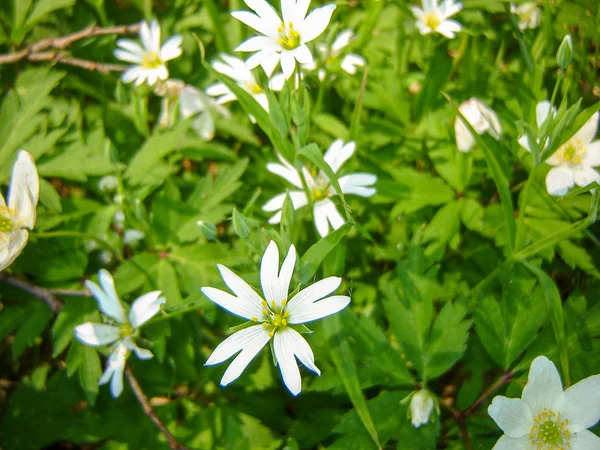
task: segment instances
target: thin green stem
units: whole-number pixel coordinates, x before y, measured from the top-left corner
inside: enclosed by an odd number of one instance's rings
[[[525,184],[522,194],[521,202],[519,210],[519,215],[516,226],[515,245],[514,247],[517,252],[522,248],[524,238],[525,222],[526,211],[529,200],[531,196],[531,189],[532,185],[535,181],[535,176],[537,167],[533,167],[530,172],[527,182]]]

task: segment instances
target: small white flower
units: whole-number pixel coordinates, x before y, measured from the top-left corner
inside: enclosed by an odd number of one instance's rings
[[[487,132],[493,137],[498,140],[501,133],[501,124],[495,112],[484,104],[478,98],[472,98],[460,104],[459,109],[461,113],[479,135]],[[457,115],[455,122],[455,133],[457,146],[460,151],[465,152],[470,151],[476,141]]]
[[[416,392],[411,396],[410,407],[411,424],[416,428],[417,428],[428,423],[432,412],[435,406],[435,403],[431,393],[427,389],[423,389]]]
[[[95,347],[113,344],[113,348],[104,373],[99,382],[100,386],[111,380],[111,395],[116,398],[121,394],[123,385],[122,378],[126,360],[132,350],[139,359],[149,359],[154,356],[149,350],[138,347],[134,340],[139,334],[140,327],[159,312],[160,308],[166,301],[165,297],[160,297],[161,291],[151,292],[141,296],[132,303],[129,313],[127,314],[123,305],[117,294],[112,276],[108,271],[101,269],[98,276],[100,285],[90,281],[85,282],[86,286],[97,301],[100,311],[107,316],[112,323],[102,324],[87,322],[75,327],[75,337],[84,344]]]
[[[225,266],[217,265],[225,283],[235,295],[210,287],[202,287],[202,292],[216,304],[234,314],[256,323],[235,333],[219,344],[207,360],[206,365],[216,365],[237,354],[225,372],[221,380],[221,385],[225,386],[237,379],[264,346],[273,338],[274,355],[280,368],[284,383],[293,395],[298,395],[301,391],[301,377],[296,358],[307,368],[320,375],[320,370],[315,366],[312,348],[293,326],[320,319],[340,311],[350,303],[350,297],[339,295],[328,296],[341,285],[341,277],[328,277],[302,290],[288,300],[288,293],[296,259],[295,246],[291,247],[279,271],[279,252],[276,244],[271,240],[262,258],[260,275],[263,297],[258,294],[251,286]]]
[[[339,67],[345,72],[351,75],[357,74],[357,68],[366,66],[366,60],[360,55],[352,53],[348,53],[343,56],[341,63],[338,61],[344,50],[350,43],[354,35],[352,30],[345,30],[338,35],[330,47],[321,43],[317,47],[319,57],[324,67],[320,68],[318,72],[318,77],[320,81],[324,81],[328,70],[336,70],[335,64],[340,64]],[[302,68],[308,71],[316,70],[317,66],[313,60],[313,63],[303,65]]]
[[[165,63],[180,56],[182,52],[181,48],[182,38],[180,35],[173,36],[161,46],[160,26],[157,21],[153,20],[150,24],[142,20],[139,35],[142,45],[141,47],[137,42],[127,39],[120,39],[116,42],[119,49],[115,50],[115,57],[123,61],[129,62],[135,65],[127,70],[122,74],[122,81],[126,83],[134,81],[137,87],[145,82],[152,87],[158,80],[165,80],[170,76]]]
[[[134,246],[138,244],[138,242],[144,238],[145,237],[145,233],[139,230],[135,229],[128,229],[124,231],[123,236],[123,243],[126,245]]]
[[[523,31],[528,28],[534,29],[538,27],[540,23],[541,17],[541,10],[537,6],[535,2],[527,2],[516,6],[511,3],[511,12],[519,17],[519,27],[521,31]]]
[[[306,16],[311,0],[281,0],[282,19],[272,6],[264,0],[244,0],[247,6],[251,8],[256,14],[246,11],[234,11],[233,16],[263,35],[250,38],[240,45],[234,50],[245,52],[257,52],[246,61],[247,68],[252,69],[261,65],[269,77],[280,61],[285,78],[290,78],[294,72],[297,60],[299,64],[309,64],[313,61],[313,57],[306,43],[312,41],[323,33],[330,21],[335,5],[327,5],[316,9]]]
[[[600,182],[600,174],[592,168],[600,165],[600,140],[593,141],[597,131],[600,113],[596,112],[575,134],[544,162],[554,167],[548,173],[546,179],[546,186],[549,194],[557,196],[565,195],[573,185],[584,186],[595,181]],[[536,106],[536,117],[538,128],[542,125],[550,113],[556,115],[556,109],[552,107],[548,101],[543,101]],[[520,137],[518,143],[530,152],[527,135]]]
[[[101,178],[98,183],[98,189],[102,192],[111,192],[115,191],[118,187],[119,181],[117,177],[113,175],[108,175]]]
[[[212,66],[219,72],[231,78],[241,87],[245,90],[268,112],[269,109],[267,96],[260,85],[257,82],[253,74],[247,67],[244,61],[236,57],[224,54],[220,54],[221,61],[215,61]],[[224,104],[236,100],[235,95],[222,83],[217,83],[207,88],[206,92],[209,96],[216,97],[217,104]],[[269,87],[272,91],[277,92],[282,90],[285,82],[284,74],[279,74],[272,77],[269,81]]]
[[[343,218],[330,198],[336,194],[327,177],[322,171],[312,173],[303,167],[302,172],[306,180],[314,207],[313,213],[316,228],[322,238],[329,233],[330,224],[333,231],[339,228],[345,223]],[[300,190],[289,192],[294,209],[299,209],[309,203],[303,188],[300,173],[290,164],[278,154],[281,164],[273,163],[267,164],[267,170],[283,178]],[[344,194],[352,194],[364,197],[369,197],[375,194],[376,190],[372,185],[377,181],[376,175],[365,173],[356,173],[340,177],[338,181]],[[325,154],[324,160],[336,174],[343,164],[353,155],[356,146],[354,142],[345,143],[340,139],[334,141]],[[287,193],[282,193],[269,200],[262,209],[268,212],[278,212],[270,218],[269,223],[275,224],[280,222],[282,214],[281,210]]]
[[[422,8],[416,7],[410,7],[417,20],[417,26],[421,34],[424,35],[434,32],[436,32],[450,39],[455,38],[455,33],[462,30],[462,26],[457,22],[453,20],[448,19],[458,13],[463,7],[462,3],[451,0],[442,0],[439,5],[437,0],[422,0]]]
[[[513,399],[497,395],[488,409],[488,413],[504,433],[495,445],[493,450],[510,450],[514,449],[525,450],[600,450],[600,438],[586,429],[595,425],[600,419],[600,375],[591,376],[570,387],[564,392],[559,374],[554,364],[544,356],[539,356],[532,362],[527,383],[523,390],[522,399]]]
[[[24,248],[28,240],[29,230],[33,229],[36,221],[36,208],[39,196],[39,180],[37,170],[32,156],[28,152],[21,150],[13,167],[8,195],[8,205],[0,193],[0,272],[14,261]]]

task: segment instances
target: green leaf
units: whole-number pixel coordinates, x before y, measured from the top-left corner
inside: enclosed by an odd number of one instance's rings
[[[590,225],[588,218],[585,218],[561,229],[552,234],[542,238],[515,254],[514,259],[517,260],[523,261],[542,252],[542,251],[559,243],[564,240],[575,236]]]
[[[169,261],[165,259],[161,259],[158,265],[158,278],[157,280],[158,288],[162,291],[162,295],[167,299],[166,306],[169,308],[175,307],[182,304],[183,301],[175,269]]]
[[[52,318],[52,313],[46,304],[40,302],[32,303],[28,314],[24,321],[20,324],[12,342],[12,350],[14,359],[18,360],[26,348],[41,343],[41,334],[49,323]]]
[[[241,213],[234,208],[232,218],[234,229],[237,235],[245,239],[249,237],[252,230],[252,226],[248,219]]]
[[[353,225],[349,223],[345,223],[342,227],[334,231],[311,246],[304,254],[300,260],[300,278],[302,284],[307,284],[314,276],[318,268],[327,255],[331,252],[345,235],[352,229]]]
[[[38,0],[35,5],[32,11],[29,15],[25,23],[30,26],[41,20],[54,11],[60,9],[72,6],[75,4],[75,0]]]
[[[415,114],[417,118],[421,118],[425,112],[432,108],[439,98],[442,88],[450,75],[452,68],[452,58],[448,57],[447,47],[444,43],[443,45],[438,45],[432,58],[430,58],[424,84],[416,103],[415,108]]]

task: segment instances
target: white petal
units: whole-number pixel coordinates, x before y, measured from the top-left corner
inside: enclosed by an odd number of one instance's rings
[[[323,201],[315,203],[313,210],[313,218],[318,232],[321,237],[326,237],[329,231],[328,218],[328,210],[331,206],[335,207],[330,201],[327,203]]]
[[[258,307],[262,311],[261,303],[263,300],[254,290],[251,286],[225,266],[218,264],[217,266],[225,283],[238,298],[241,301],[246,303],[256,311]]]
[[[271,217],[268,221],[269,224],[279,224],[281,221],[282,215],[282,211],[278,211],[276,214]]]
[[[323,33],[330,21],[334,10],[336,9],[336,5],[330,4],[313,10],[305,19],[301,26],[298,27],[298,31],[300,35],[301,43],[306,43],[318,37]]]
[[[569,450],[600,450],[600,438],[590,431],[586,430],[581,431],[572,436],[569,442],[570,445]]]
[[[120,337],[119,328],[111,325],[91,323],[90,321],[75,327],[75,337],[81,342],[87,345],[96,347],[109,344],[117,341]]]
[[[336,230],[343,226],[345,222],[344,218],[342,217],[334,203],[330,200],[326,199],[320,203],[325,203],[329,202],[330,206],[326,207],[324,210],[326,211],[327,219],[331,225],[333,230]]]
[[[161,291],[154,291],[141,296],[135,300],[132,305],[129,314],[129,319],[131,326],[135,329],[139,328],[142,325],[157,314],[160,310],[160,306],[166,303],[166,297],[160,297]]]
[[[109,365],[106,370],[112,374],[110,389],[113,398],[117,398],[122,393],[123,387],[123,374],[125,367],[126,360],[130,352],[121,344],[114,350],[109,359],[108,363]]]
[[[24,227],[31,229],[34,227],[36,219],[36,208],[39,196],[39,179],[36,167],[32,155],[22,150],[18,152],[17,159],[13,167],[8,196],[8,207],[18,210],[18,216]]]
[[[357,73],[357,67],[362,67],[366,65],[366,60],[362,57],[358,55],[354,54],[346,54],[342,60],[341,67],[346,73],[353,75]]]
[[[163,44],[160,51],[160,56],[163,61],[169,61],[179,57],[182,53],[181,45],[183,40],[182,36],[178,35],[174,35]]]
[[[575,139],[579,140],[582,144],[586,145],[591,143],[595,137],[597,132],[598,126],[599,116],[600,118],[600,112],[596,112],[575,134],[571,139]]]
[[[271,212],[280,210],[283,206],[286,197],[286,193],[278,195],[274,197],[265,204],[262,208],[264,211]],[[293,206],[295,210],[296,210],[304,206],[308,203],[305,193],[300,191],[291,191],[287,194],[289,194]]]
[[[587,185],[595,181],[600,182],[600,175],[597,171],[590,167],[582,167],[573,171],[574,178],[575,184],[582,187]]]
[[[290,183],[296,187],[301,189],[303,188],[301,179],[299,174],[297,170],[292,166],[288,163],[282,164],[273,163],[269,163],[266,167],[268,171],[277,175],[283,178]]]
[[[296,4],[295,11],[294,13],[296,18],[304,20],[307,14],[309,6],[310,6],[311,0],[296,0]]]
[[[236,47],[235,51],[246,52],[253,52],[262,50],[267,49],[274,49],[273,41],[271,38],[264,36],[256,36],[250,38],[243,42],[237,47]]]
[[[28,231],[23,229],[13,234],[11,238],[8,243],[0,246],[0,271],[4,270],[7,267],[14,262],[15,259],[19,256],[26,244],[28,240]]]
[[[542,125],[548,116],[550,111],[552,111],[553,117],[556,113],[556,110],[549,101],[541,101],[536,106],[536,121],[539,128]]]
[[[148,23],[142,20],[139,34],[142,44],[143,48],[147,51],[154,51],[154,45],[153,36],[150,30]],[[158,53],[158,48],[156,50]]]
[[[124,83],[132,83],[135,79],[135,85],[137,86],[143,83],[147,77],[147,73],[146,69],[144,69],[138,66],[133,67],[123,72],[121,79]]]
[[[559,196],[565,195],[571,187],[573,187],[575,182],[574,177],[574,173],[568,167],[562,166],[554,167],[548,172],[546,179],[546,184],[547,190],[550,195]]]
[[[262,309],[259,304],[249,301],[247,301],[245,297],[236,297],[224,291],[211,287],[204,287],[200,289],[209,299],[221,307],[236,315],[250,320],[253,318],[258,318],[262,317]]]
[[[296,254],[295,247],[291,245],[281,268],[281,272],[279,272],[279,252],[275,242],[271,240],[262,258],[260,274],[262,287],[265,299],[269,304],[274,301],[280,306],[282,301],[287,299],[290,284],[296,259]]]
[[[207,95],[209,95],[215,97],[221,96],[227,94],[231,94],[231,91],[222,83],[217,83],[208,87],[206,90]]]
[[[336,313],[347,307],[351,300],[349,296],[340,296],[338,295],[325,298],[314,303],[308,303],[301,309],[290,314],[290,323],[304,323],[314,321]]]
[[[319,375],[322,374],[314,362],[314,355],[310,346],[302,336],[295,330],[289,327],[285,327],[276,333],[274,337],[274,345],[275,355],[285,383],[288,388],[294,395],[298,395],[301,390],[301,380],[298,366],[296,362],[295,357],[307,368]]]
[[[302,323],[302,321],[296,319],[296,315],[300,316],[306,310],[312,310],[312,305],[330,294],[340,287],[342,279],[338,277],[329,277],[315,283],[312,285],[302,290],[291,299],[288,304],[286,309],[290,314],[289,322],[293,324]]]
[[[338,171],[349,158],[354,154],[356,147],[355,142],[351,141],[344,145],[343,139],[336,139],[330,146],[324,155],[324,159],[328,164],[331,168],[334,173],[337,173]]]
[[[524,135],[518,138],[518,143],[529,152],[531,151],[530,149],[528,137],[527,135]]]
[[[530,369],[527,383],[523,390],[522,398],[530,408],[534,417],[545,408],[552,410],[556,410],[557,406],[560,406],[564,400],[562,385],[559,374],[554,364],[549,359],[544,356],[539,356],[532,361]]]
[[[272,75],[275,69],[280,62],[281,55],[279,52],[268,50],[263,52],[263,57],[262,55],[260,64],[268,78]]]
[[[263,20],[257,15],[250,12],[244,11],[233,11],[231,15],[253,29],[266,36],[275,36],[277,30],[273,29],[272,25],[267,22]]]
[[[125,311],[111,281],[112,281],[112,276],[103,268],[99,273],[99,279],[103,287],[102,288],[92,281],[86,280],[85,285],[97,301],[100,311],[122,324],[127,323]]]
[[[475,143],[475,139],[473,137],[470,132],[463,123],[458,116],[455,121],[455,134],[457,146],[460,152],[469,152],[472,148]]]
[[[341,177],[338,181],[344,194],[352,194],[365,197],[369,197],[375,194],[376,189],[371,186],[377,182],[377,176],[373,174],[363,173],[356,173]]]
[[[600,140],[588,144],[585,156],[583,160],[582,164],[589,167],[595,167],[600,166]]]
[[[300,64],[311,64],[314,62],[312,54],[309,49],[307,45],[303,44],[293,51],[294,57]]]
[[[134,351],[136,355],[139,359],[146,360],[153,358],[153,354],[150,350],[139,347],[134,341],[132,336],[127,336],[122,342],[125,347],[129,350]]]
[[[492,450],[536,450],[532,446],[529,439],[528,435],[518,438],[512,438],[508,436],[503,435],[496,443]]]
[[[353,31],[348,29],[349,30],[345,30],[339,34],[334,41],[331,48],[333,54],[339,54],[341,50],[348,46],[350,42],[353,37]]]
[[[488,413],[491,417],[503,431],[508,436],[514,438],[519,438],[527,435],[530,431],[533,425],[534,418],[528,405],[523,400],[504,397],[502,396],[496,396],[488,408]]]
[[[283,23],[287,24],[292,23],[296,20],[295,11],[296,4],[296,0],[281,0],[280,4],[281,8]]]
[[[600,375],[594,375],[580,381],[567,389],[564,393],[565,401],[565,405],[562,411],[565,417],[569,419],[569,431],[577,433],[593,426],[600,420]]]
[[[462,26],[458,22],[451,20],[445,20],[434,30],[446,37],[451,39],[455,37],[455,33],[462,30]]]
[[[289,51],[285,51],[281,53],[281,65],[284,76],[288,79],[293,75],[296,65],[295,59],[293,53]]]
[[[450,17],[456,14],[462,9],[463,5],[459,2],[455,3],[451,0],[444,0],[440,6],[440,8],[444,17]]]
[[[210,356],[205,365],[213,365],[218,364],[228,359],[241,350],[241,352],[230,364],[221,380],[221,385],[225,386],[237,379],[252,360],[270,339],[268,332],[262,325],[256,325],[239,331],[235,333],[220,344],[217,347]]]
[[[119,60],[136,64],[141,64],[143,60],[143,57],[130,53],[124,50],[117,49],[114,52],[115,57]]]
[[[128,39],[119,39],[116,43],[118,47],[131,54],[136,56],[139,60],[140,63],[143,59],[143,57],[145,52],[143,48],[136,42]]]
[[[259,17],[272,28],[276,30],[280,24],[281,20],[278,14],[275,10],[269,3],[264,0],[244,0],[247,5],[258,14]]]
[[[271,78],[269,81],[269,87],[272,91],[277,92],[281,91],[283,89],[285,82],[285,77],[283,73],[279,73]]]

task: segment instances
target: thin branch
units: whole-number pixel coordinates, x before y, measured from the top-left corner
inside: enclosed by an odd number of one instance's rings
[[[126,366],[125,370],[125,374],[128,381],[143,410],[144,414],[149,417],[159,430],[165,437],[171,450],[185,450],[185,447],[177,441],[154,411],[140,385],[129,366]]]
[[[465,412],[464,410],[464,415],[469,415],[474,411],[490,396],[498,389],[503,385],[509,382],[512,376],[513,376],[513,372],[508,371],[503,374],[498,380],[485,391],[482,394]]]
[[[94,72],[99,72],[103,74],[107,74],[111,72],[122,72],[128,68],[128,66],[118,64],[102,63],[71,57],[64,52],[49,51],[49,52],[32,53],[27,56],[27,60],[33,62],[48,61],[79,67]]]
[[[66,36],[55,38],[45,38],[18,51],[11,53],[0,55],[0,64],[11,64],[26,59],[33,61],[43,61],[48,59],[39,59],[39,55],[42,51],[53,48],[56,49],[66,49],[74,43],[85,38],[109,35],[125,35],[137,33],[140,28],[140,23],[110,27],[100,27],[93,25],[85,29]],[[88,68],[80,65],[79,67]]]

